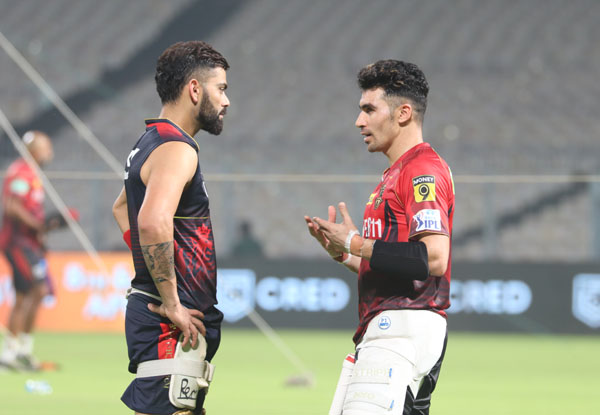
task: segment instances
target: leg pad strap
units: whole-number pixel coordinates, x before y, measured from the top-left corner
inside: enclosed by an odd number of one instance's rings
[[[193,377],[199,377],[204,378],[210,382],[214,371],[214,365],[212,365],[206,361],[201,362],[183,358],[181,359],[166,359],[146,361],[138,364],[136,376],[137,378],[141,378],[157,376],[174,375],[179,375]]]
[[[206,360],[207,343],[203,336],[199,336],[197,346],[192,348],[189,344],[184,348],[182,346],[183,334],[181,334],[176,347],[174,358],[146,361],[138,364],[136,378],[142,378],[160,376],[170,376],[169,389],[169,400],[174,407],[185,409],[195,409],[199,394],[205,394],[214,375],[215,367]]]

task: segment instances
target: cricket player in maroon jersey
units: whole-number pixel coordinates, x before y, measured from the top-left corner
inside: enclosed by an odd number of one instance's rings
[[[33,332],[36,316],[43,298],[49,292],[50,284],[45,256],[44,237],[49,228],[44,211],[44,190],[41,181],[32,167],[24,159],[19,158],[10,165],[7,171],[2,191],[3,219],[0,234],[0,251],[3,251],[12,269],[15,294],[15,302],[10,314],[2,351],[0,355],[0,366],[16,370],[36,371],[40,369],[40,365],[33,356]],[[51,141],[45,133],[38,131],[29,131],[23,135],[23,141],[35,162],[41,166],[53,159],[53,149]]]
[[[331,412],[345,415],[380,414],[429,414],[430,395],[436,384],[445,348],[446,336],[446,310],[449,306],[450,270],[450,250],[454,202],[454,188],[448,164],[422,138],[422,127],[429,89],[425,76],[416,65],[396,60],[383,60],[367,66],[359,72],[358,79],[362,94],[359,104],[360,112],[356,122],[369,152],[381,152],[388,158],[389,166],[366,203],[361,234],[353,223],[344,203],[338,204],[343,223],[336,223],[336,209],[329,205],[328,220],[305,217],[309,231],[334,259],[358,274],[359,308],[359,325],[353,339],[356,345],[356,359],[351,377],[340,380],[338,387],[347,388],[342,396],[343,401],[333,403]]]
[[[225,93],[227,87],[226,72],[229,66],[225,58],[204,41],[178,42],[165,50],[158,60],[155,78],[163,109],[158,118],[146,120],[146,131],[134,146],[126,161],[124,186],[113,207],[113,213],[126,241],[132,250],[135,273],[127,305],[125,329],[130,362],[129,369],[136,377],[122,396],[123,402],[138,414],[202,414],[206,389],[212,377],[212,366],[208,363],[216,353],[220,340],[220,327],[223,315],[216,307],[216,261],[208,197],[199,163],[199,146],[193,137],[201,129],[215,135],[220,135],[229,101]]]

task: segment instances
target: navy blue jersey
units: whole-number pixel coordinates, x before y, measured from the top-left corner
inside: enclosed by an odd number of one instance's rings
[[[205,325],[218,325],[222,319],[222,313],[215,308],[216,301],[216,259],[209,207],[209,201],[199,163],[191,181],[182,194],[173,220],[174,232],[174,254],[178,293],[181,302],[184,306],[202,311],[205,315]],[[137,218],[145,196],[146,187],[141,179],[140,172],[143,165],[151,153],[162,144],[173,141],[185,142],[198,152],[199,147],[196,141],[170,120],[163,119],[146,119],[146,131],[137,142],[127,159],[125,171],[125,183],[135,276],[132,282],[132,287],[157,295],[158,291],[147,268],[140,248]]]

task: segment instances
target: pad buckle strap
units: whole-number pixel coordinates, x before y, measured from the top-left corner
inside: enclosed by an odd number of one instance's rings
[[[389,384],[391,379],[392,373],[392,368],[381,368],[379,369],[362,369],[356,370],[353,375],[354,383],[364,383],[385,384]]]
[[[348,393],[344,405],[344,413],[350,403],[355,402],[361,402],[375,405],[388,410],[393,408],[394,404],[394,400],[385,394],[380,393],[373,391],[357,390]]]
[[[201,362],[187,359],[174,359],[165,359],[146,361],[138,364],[136,376],[138,378],[143,378],[156,376],[175,375],[179,375],[206,379],[208,381],[212,380],[212,377],[214,373],[214,366],[206,361]]]

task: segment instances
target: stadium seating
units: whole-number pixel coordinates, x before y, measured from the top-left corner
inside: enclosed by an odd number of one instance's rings
[[[600,128],[596,107],[600,93],[597,78],[600,68],[600,29],[597,23],[600,6],[595,0],[552,0],[479,2],[475,0],[414,2],[345,0],[292,2],[275,0],[227,1],[218,6],[179,0],[168,2],[155,1],[101,2],[75,0],[16,2],[0,0],[2,32],[31,62],[118,159],[123,161],[143,129],[143,118],[157,116],[160,107],[153,80],[153,63],[162,48],[152,46],[179,27],[181,40],[201,36],[223,53],[230,62],[228,94],[232,102],[221,137],[200,134],[201,160],[211,198],[218,249],[225,254],[234,238],[238,220],[250,218],[270,257],[319,255],[319,249],[305,233],[302,215],[325,215],[327,204],[347,200],[356,223],[361,221],[363,203],[386,164],[384,157],[367,153],[355,124],[359,94],[355,79],[359,68],[380,58],[396,58],[419,63],[429,79],[431,89],[424,135],[451,166],[457,179],[469,175],[542,175],[599,174],[598,139]],[[560,189],[567,191],[574,185],[559,183],[472,184],[458,179],[454,258],[473,260],[488,257],[506,260],[585,260],[594,258],[591,224],[594,215],[589,185],[560,199]],[[57,156],[49,170],[108,172],[108,168],[51,107],[49,103],[4,52],[0,51],[3,81],[0,87],[0,107],[22,132],[31,124],[43,130],[48,125],[55,140]],[[99,249],[123,248],[109,209],[121,186],[116,180],[90,181],[56,179],[55,184],[67,202],[80,208],[83,226]],[[370,174],[374,181],[354,183],[231,182],[214,175],[229,174]],[[177,21],[194,15],[221,13],[222,19],[210,26],[177,25]],[[63,233],[50,240],[54,248],[77,249],[76,240]],[[9,142],[1,140],[0,171],[15,156]],[[515,219],[516,226],[500,223],[502,215]],[[539,214],[518,215],[528,209],[539,209]],[[500,224],[488,233],[490,220]],[[471,237],[460,238],[466,231],[475,229]]]

